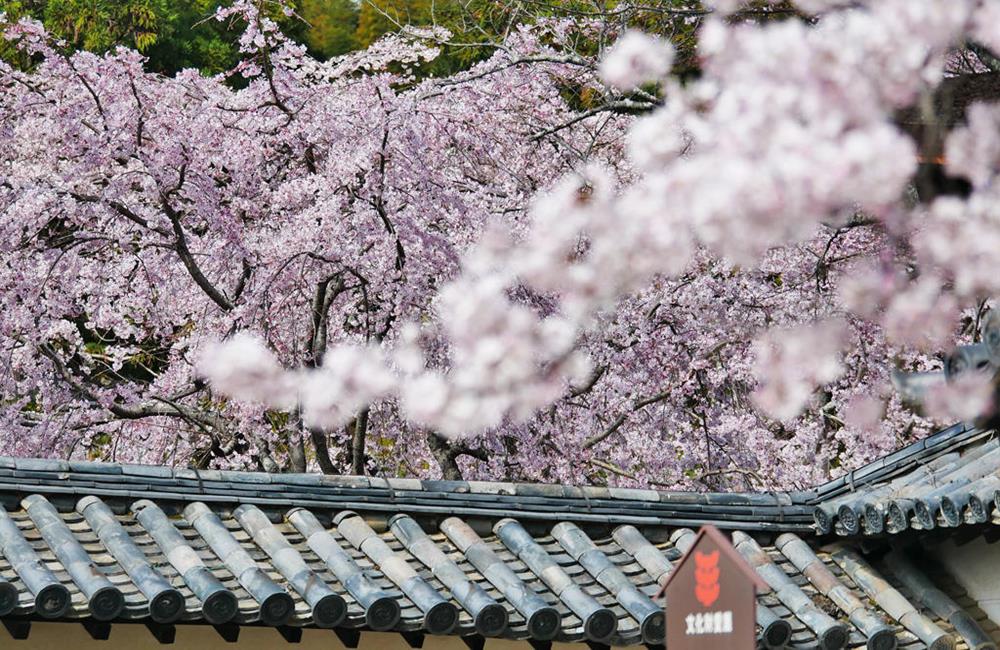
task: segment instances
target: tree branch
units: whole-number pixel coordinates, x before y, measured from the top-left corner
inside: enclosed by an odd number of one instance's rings
[[[329,311],[333,301],[345,290],[345,284],[340,274],[336,273],[317,283],[313,300],[312,311],[311,335],[308,348],[310,356],[308,363],[311,367],[317,367],[321,365],[327,346],[327,327]]]
[[[171,223],[175,240],[174,248],[191,277],[207,296],[223,310],[227,312],[232,310],[234,306],[230,300],[209,281],[202,271],[190,250],[188,246],[187,239],[182,227],[179,214],[170,204],[167,196],[161,193],[161,206]]]
[[[609,462],[597,459],[591,459],[587,462],[594,466],[617,475],[634,480],[637,480],[636,476],[627,472],[619,467]]]
[[[244,291],[253,272],[253,268],[250,264],[248,260],[244,257],[241,262],[242,268],[243,270],[241,276],[234,289],[232,301],[235,302],[240,298]]]
[[[52,347],[47,344],[42,344],[37,347],[42,355],[50,360],[60,378],[69,385],[72,391],[79,396],[107,410],[118,418],[125,419],[137,419],[160,416],[179,416],[212,425],[216,424],[213,418],[208,418],[204,413],[177,403],[170,398],[160,398],[138,404],[103,403],[89,388],[75,378]],[[193,394],[189,391],[184,391],[182,395]]]
[[[591,109],[579,114],[568,120],[554,126],[535,133],[531,136],[531,140],[536,141],[570,127],[579,122],[593,116],[607,112],[638,111],[648,111],[656,108],[656,104],[652,103],[644,103],[627,100],[622,100]]]
[[[707,480],[709,477],[723,476],[730,474],[736,474],[742,476],[752,490],[751,481],[756,481],[759,487],[768,484],[763,480],[761,476],[752,470],[736,467],[730,468],[724,468],[709,470],[703,473],[696,479],[708,485]]]
[[[304,446],[300,432],[292,428],[288,433],[289,465],[291,471],[297,473],[305,473],[307,468]]]
[[[170,231],[163,228],[153,226],[145,219],[120,202],[112,200],[106,202],[106,205],[122,216],[136,224],[166,237],[170,237]],[[71,191],[67,193],[74,199],[84,203],[102,203],[102,200],[98,197]]]
[[[669,396],[669,391],[664,391],[660,393],[646,398],[640,398],[634,401],[632,406],[631,411],[620,414],[603,432],[587,438],[582,445],[582,449],[589,449],[603,441],[615,433],[627,420],[631,415],[645,407],[664,400]]]
[[[592,374],[584,384],[578,387],[572,386],[571,385],[569,395],[573,398],[579,397],[591,391],[594,387],[606,373],[609,367],[605,364],[596,368]]]

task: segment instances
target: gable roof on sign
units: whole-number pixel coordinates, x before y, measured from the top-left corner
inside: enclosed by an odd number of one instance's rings
[[[679,570],[691,560],[691,554],[687,551],[697,547],[702,538],[707,537],[714,541],[720,552],[729,557],[733,563],[747,578],[755,587],[758,593],[765,593],[771,590],[768,584],[748,566],[746,558],[741,557],[733,545],[733,541],[725,537],[714,525],[708,524],[701,528],[684,551],[685,555],[681,559],[674,567],[663,583],[658,595],[662,597],[671,581],[679,574]]]
[[[727,529],[737,551],[770,590],[757,596],[758,635],[762,646],[895,648],[991,648],[999,630],[956,581],[936,564],[898,553],[873,552],[846,539],[827,547],[830,536],[818,537],[811,521],[815,509],[847,494],[877,488],[941,457],[990,444],[989,435],[958,426],[860,470],[847,483],[840,479],[807,492],[768,494],[703,494],[547,485],[243,473],[28,459],[0,459],[0,621],[15,638],[27,635],[34,620],[82,624],[96,638],[106,637],[112,624],[143,624],[163,643],[171,642],[177,625],[213,625],[224,638],[234,640],[243,626],[270,627],[290,642],[300,639],[304,627],[329,629],[351,648],[366,630],[397,632],[418,648],[425,634],[461,636],[474,650],[491,638],[523,639],[539,650],[557,642],[589,642],[593,647],[661,644],[664,633],[662,602],[655,597],[697,535],[692,528],[708,523]]]

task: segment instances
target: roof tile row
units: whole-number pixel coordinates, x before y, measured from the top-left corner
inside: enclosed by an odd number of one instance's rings
[[[1000,440],[993,434],[983,434],[967,445],[948,448],[914,469],[839,495],[816,505],[813,514],[815,526],[821,534],[834,533],[841,536],[895,534],[908,529],[929,530],[941,527],[952,528],[967,524],[987,523],[996,513],[1000,514]]]
[[[678,558],[695,538],[692,529],[674,529],[669,542],[655,542],[631,524],[618,526],[608,538],[593,538],[573,522],[558,522],[538,536],[511,518],[496,520],[487,536],[460,517],[446,517],[433,527],[402,513],[390,518],[382,533],[357,512],[290,509],[278,520],[250,503],[219,512],[198,501],[187,505],[177,517],[150,500],[111,504],[91,496],[79,500],[72,511],[60,511],[44,496],[24,497],[20,508],[0,514],[0,617],[59,619],[150,620],[164,624],[181,621],[344,628],[532,639],[537,642],[586,640],[607,645],[660,644],[664,636],[664,612],[654,598]],[[861,645],[877,650],[916,644],[938,649],[952,647],[957,639],[977,649],[992,641],[978,621],[910,566],[886,562],[892,573],[874,568],[848,546],[829,553],[792,534],[781,535],[774,546],[763,546],[747,534],[734,533],[735,546],[773,589],[758,602],[759,639],[766,648],[805,644],[827,649]]]

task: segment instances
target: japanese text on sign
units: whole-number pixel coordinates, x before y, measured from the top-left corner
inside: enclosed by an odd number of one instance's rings
[[[732,611],[717,611],[711,612],[691,614],[685,617],[686,627],[685,635],[724,634],[730,634],[733,630],[733,616]]]

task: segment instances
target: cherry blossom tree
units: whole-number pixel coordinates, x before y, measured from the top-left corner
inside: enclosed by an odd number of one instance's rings
[[[493,57],[454,77],[418,81],[411,75],[448,36],[434,30],[380,41],[367,51],[322,64],[311,60],[249,2],[238,1],[219,16],[244,22],[243,63],[228,77],[150,76],[135,52],[67,55],[31,22],[7,26],[7,35],[38,60],[28,73],[0,67],[0,225],[0,291],[7,446],[16,453],[296,470],[744,489],[806,486],[927,432],[936,422],[912,411],[890,384],[894,371],[933,371],[941,364],[932,354],[975,334],[1000,281],[991,268],[1000,163],[1000,108],[973,102],[959,121],[943,115],[955,79],[996,79],[982,69],[1000,44],[997,0],[804,1],[780,20],[745,21],[738,3],[718,1],[683,15],[698,20],[698,78],[670,78],[673,47],[656,37],[628,31],[597,62],[573,46],[581,34],[597,43],[617,29],[605,22],[548,21],[512,32]],[[989,392],[949,414],[951,384],[932,381],[925,404],[938,423],[988,408]],[[926,163],[944,157],[944,173],[933,178]],[[584,95],[600,98],[592,108],[573,100]]]
[[[244,62],[231,76],[246,86],[236,91],[225,77],[204,77],[191,70],[170,78],[145,73],[141,56],[125,48],[104,56],[66,53],[30,21],[6,26],[6,35],[39,61],[30,72],[0,67],[1,210],[3,215],[3,372],[7,446],[17,454],[91,454],[130,460],[208,464],[213,459],[278,469],[278,462],[303,472],[311,461],[326,471],[364,471],[364,442],[371,436],[374,448],[425,446],[423,431],[405,432],[390,407],[351,409],[344,417],[307,420],[296,411],[244,407],[210,391],[194,370],[205,344],[244,329],[260,333],[286,365],[332,368],[365,360],[330,344],[346,341],[373,348],[398,338],[398,325],[428,318],[431,298],[446,277],[455,274],[462,253],[492,221],[517,225],[530,194],[569,170],[585,155],[620,159],[621,126],[610,115],[599,124],[576,124],[539,136],[574,115],[558,93],[582,82],[587,70],[560,63],[509,66],[508,56],[545,56],[559,35],[536,29],[512,35],[505,55],[454,78],[416,83],[411,72],[437,55],[420,37],[390,37],[367,51],[321,64],[309,58],[250,3],[237,3],[219,13],[219,19],[245,21]],[[374,368],[362,390],[380,393],[379,371]],[[431,459],[418,451],[407,462]]]

